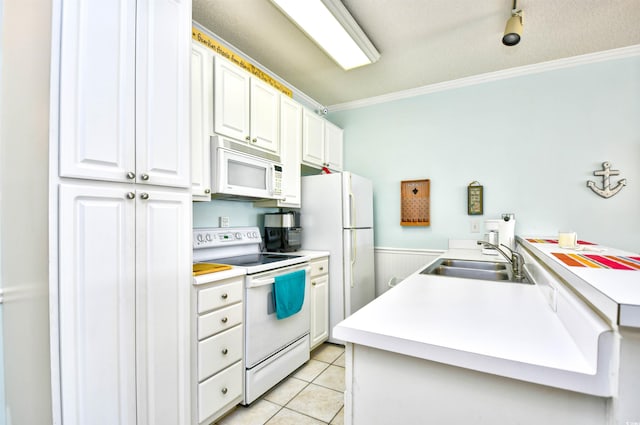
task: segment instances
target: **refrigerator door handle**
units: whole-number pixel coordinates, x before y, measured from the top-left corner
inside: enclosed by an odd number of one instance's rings
[[[353,230],[351,231],[352,247],[351,261],[350,274],[350,287],[353,288],[355,287],[354,283],[353,274],[354,266],[356,261],[357,253],[357,232]]]
[[[355,221],[356,214],[355,197],[352,191],[350,191],[349,194],[349,201],[350,199],[349,206],[350,206],[349,211],[349,225],[352,229],[353,228],[357,227]]]

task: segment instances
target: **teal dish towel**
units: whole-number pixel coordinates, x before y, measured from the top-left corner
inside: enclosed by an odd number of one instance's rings
[[[306,274],[306,270],[300,270],[290,273],[275,277],[275,281],[273,287],[273,293],[276,315],[277,319],[284,319],[293,315],[300,311],[304,302]]]

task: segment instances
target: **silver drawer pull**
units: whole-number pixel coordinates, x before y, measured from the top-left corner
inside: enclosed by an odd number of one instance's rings
[[[318,268],[320,269],[318,270],[323,271],[324,269],[324,267],[322,266]]]
[[[228,295],[229,294],[225,293],[221,295],[221,298],[226,300],[228,297]]]
[[[223,350],[221,351],[223,355],[227,355],[228,354],[228,350],[227,348],[223,348],[225,349],[221,349]]]
[[[314,281],[311,282],[313,286],[316,286],[316,282]]]
[[[223,394],[227,394],[228,390],[225,386],[224,389],[223,387],[221,391],[222,393]]]
[[[228,318],[227,317],[223,317],[221,320],[222,323],[226,323],[228,322]]]

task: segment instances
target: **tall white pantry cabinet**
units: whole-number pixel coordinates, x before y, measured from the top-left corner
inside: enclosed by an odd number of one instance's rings
[[[65,425],[102,424],[174,425],[191,423],[190,398],[190,365],[191,207],[189,67],[191,54],[191,0],[60,0],[52,30],[59,40],[59,47],[52,50],[52,108],[55,116],[51,147],[52,196],[57,202],[57,228],[52,233],[54,255],[57,259],[57,280],[52,278],[51,303],[54,421]]]

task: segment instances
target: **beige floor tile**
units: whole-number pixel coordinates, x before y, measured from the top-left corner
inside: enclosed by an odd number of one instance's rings
[[[332,363],[337,366],[345,367],[345,353],[343,353]]]
[[[243,406],[238,406],[233,412],[216,422],[218,425],[263,425],[281,409],[282,407],[268,401],[260,399],[247,407]]]
[[[294,377],[289,377],[280,383],[263,397],[266,400],[279,405],[284,406],[306,386],[308,385],[308,382]]]
[[[313,383],[319,385],[338,391],[344,392],[345,388],[345,369],[338,366],[331,365],[321,373],[317,378],[313,380]]]
[[[333,419],[330,423],[332,425],[344,425],[344,407],[340,409],[340,410]]]
[[[324,343],[313,351],[311,354],[311,358],[317,360],[322,361],[327,363],[331,363],[337,359],[340,355],[344,353],[344,347],[342,346],[328,343]]]
[[[317,376],[329,366],[327,363],[311,359],[304,365],[297,370],[293,375],[296,378],[309,382],[313,381]]]
[[[327,423],[334,418],[336,414],[343,406],[343,393],[313,384],[310,384],[305,388],[292,400],[287,404],[287,408],[307,415]]]
[[[266,425],[324,425],[325,423],[310,417],[294,411],[284,408],[277,413]]]

